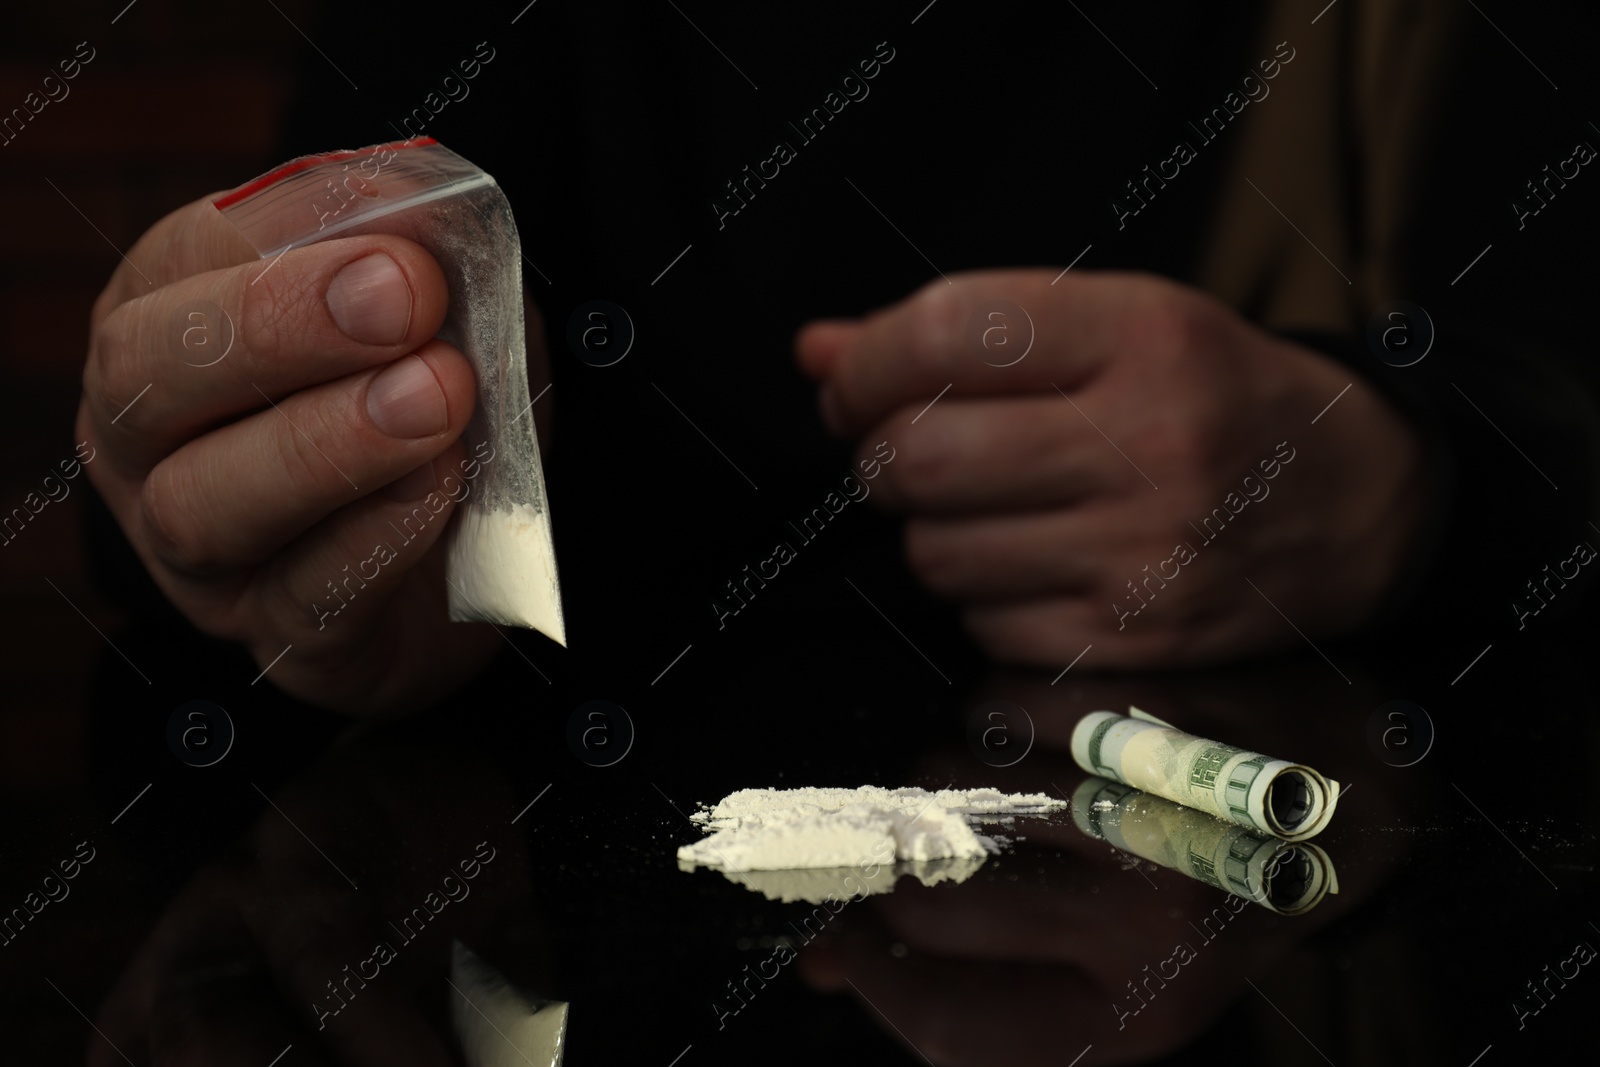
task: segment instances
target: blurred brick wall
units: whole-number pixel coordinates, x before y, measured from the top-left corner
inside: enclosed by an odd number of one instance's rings
[[[67,85],[68,95],[47,105],[8,143],[0,145],[0,490],[0,515],[9,514],[73,448],[72,432],[91,303],[120,259],[148,225],[178,206],[211,191],[234,185],[270,164],[296,51],[304,45],[297,31],[267,2],[218,5],[168,0],[139,0],[112,24],[127,2],[12,4],[0,19],[0,115],[8,115],[87,40],[95,55]],[[89,664],[106,646],[72,604],[110,634],[119,621],[86,585],[80,530],[83,477],[63,502],[50,504],[0,551],[0,592],[6,612],[0,664],[8,698],[0,702],[0,781],[7,792],[77,780],[83,685]],[[305,4],[278,5],[303,26]]]
[[[95,55],[68,84],[69,95],[45,106],[0,153],[0,517],[10,513],[74,447],[73,430],[91,303],[125,252],[149,225],[177,206],[250,177],[270,165],[296,59],[305,42],[284,15],[306,28],[312,19],[307,4],[278,0],[283,15],[263,0],[209,4],[172,0],[109,0],[105,3],[6,3],[0,13],[0,116],[8,115],[87,40]],[[84,714],[89,667],[108,648],[87,620],[113,638],[122,621],[88,586],[80,532],[87,479],[80,476],[63,502],[49,504],[0,551],[0,679],[0,810],[7,816],[0,853],[1,887],[11,895],[53,860],[85,815]],[[87,1026],[38,976],[50,973],[88,1012],[151,920],[150,903],[121,895],[107,907],[96,906],[17,940],[0,960],[0,986],[7,1001],[4,1062],[81,1063]],[[95,872],[111,884],[131,876],[126,869]],[[113,851],[95,866],[125,864]]]

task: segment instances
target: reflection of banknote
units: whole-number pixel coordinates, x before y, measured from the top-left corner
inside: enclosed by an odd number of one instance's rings
[[[1189,735],[1133,707],[1129,717],[1102,710],[1087,714],[1075,727],[1071,744],[1075,761],[1090,774],[1108,777],[1187,807],[1290,841],[1307,840],[1324,830],[1335,809],[1339,786],[1311,768]]]
[[[1091,777],[1080,786],[1072,798],[1073,820],[1085,834],[1285,915],[1298,915],[1320,903],[1326,893],[1337,892],[1337,879],[1330,859],[1319,846],[1265,837],[1105,778]]]

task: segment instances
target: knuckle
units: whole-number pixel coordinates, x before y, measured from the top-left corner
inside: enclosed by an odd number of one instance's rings
[[[899,439],[904,440],[899,461],[889,472],[892,484],[906,504],[917,506],[927,505],[940,496],[956,477],[960,459],[960,453],[944,435],[930,432],[916,435],[901,434]]]
[[[282,411],[271,413],[276,417],[275,456],[285,475],[286,484],[308,487],[308,495],[321,496],[349,485],[331,457],[344,453],[343,443],[357,439],[366,423],[359,404],[319,403],[299,406],[292,416]]]
[[[908,567],[919,580],[932,589],[944,588],[951,577],[952,555],[948,549],[947,539],[930,523],[913,521],[906,524],[904,535],[904,551]]]
[[[138,529],[146,547],[173,570],[192,575],[215,573],[222,568],[222,555],[210,522],[202,521],[193,488],[172,463],[156,465],[145,479],[140,491]]]
[[[1141,313],[1130,317],[1130,324],[1137,333],[1133,341],[1159,365],[1167,367],[1190,366],[1210,352],[1220,323],[1216,310],[1207,300],[1200,298],[1176,285],[1163,280],[1151,282],[1144,290]]]
[[[239,334],[244,343],[242,364],[254,374],[279,365],[284,358],[288,337],[320,332],[330,344],[337,341],[337,336],[328,325],[321,281],[314,271],[306,270],[297,258],[284,254],[291,262],[281,263],[273,270],[270,263],[261,271],[241,269],[236,280],[240,313]]]
[[[128,335],[127,309],[124,304],[97,322],[92,331],[90,352],[85,362],[83,377],[84,394],[95,411],[105,413],[108,409],[114,412],[118,400],[128,389],[131,365],[135,362],[132,344]]]
[[[913,296],[908,306],[905,324],[907,346],[913,359],[930,368],[947,366],[953,361],[965,329],[965,314],[961,297],[953,285],[937,281],[927,284]]]
[[[116,287],[112,284],[108,284],[97,296],[91,308],[90,323],[98,327],[118,306]]]
[[[1227,398],[1217,387],[1208,386],[1205,379],[1190,375],[1175,380],[1181,395],[1172,403],[1165,405],[1158,418],[1154,413],[1142,413],[1132,438],[1138,455],[1145,458],[1155,466],[1201,483],[1214,484],[1216,474],[1228,464],[1230,453],[1243,427]]]
[[[1158,303],[1149,316],[1147,326],[1151,333],[1152,348],[1169,359],[1188,361],[1200,347],[1197,343],[1202,327],[1201,318],[1188,302],[1168,295]]]
[[[110,492],[112,477],[106,463],[97,464],[92,462],[105,446],[95,430],[88,400],[81,400],[74,424],[73,440],[90,448],[89,458],[91,462],[82,463],[82,470],[89,483],[101,496],[116,516],[119,524],[123,522],[123,514],[118,502],[118,497]]]

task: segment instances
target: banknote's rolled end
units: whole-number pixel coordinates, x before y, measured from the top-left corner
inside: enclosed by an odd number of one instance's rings
[[[1266,785],[1266,794],[1262,809],[1269,823],[1268,829],[1277,836],[1289,841],[1305,840],[1321,832],[1329,823],[1336,807],[1340,786],[1313,769],[1300,765],[1289,765],[1277,769]]]
[[[1131,716],[1100,710],[1088,713],[1075,726],[1070,744],[1075,762],[1088,773],[1120,782],[1176,803],[1290,842],[1309,840],[1327,827],[1336,806],[1340,786],[1311,768],[1192,735],[1134,708]]]

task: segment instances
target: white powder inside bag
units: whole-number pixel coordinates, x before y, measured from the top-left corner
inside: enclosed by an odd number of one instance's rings
[[[450,610],[452,619],[472,621],[484,620],[503,625],[535,628],[564,646],[566,642],[551,530],[547,512],[519,502],[507,508],[489,509],[470,499],[460,508],[453,531],[448,560]]]
[[[729,872],[807,868],[861,868],[890,862],[980,858],[999,848],[994,841],[975,832],[973,825],[1018,814],[1042,814],[1067,805],[1044,794],[1005,794],[993,789],[929,791],[913,787],[895,789],[865,786],[859,788],[743,789],[690,817],[714,831],[709,837],[678,849],[679,861],[717,867]]]

